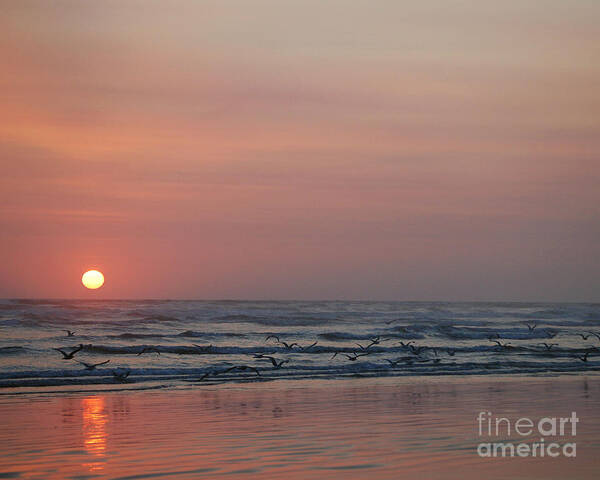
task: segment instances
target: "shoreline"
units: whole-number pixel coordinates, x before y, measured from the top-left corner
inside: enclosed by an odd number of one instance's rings
[[[371,376],[367,375],[348,377],[320,378],[316,377],[304,378],[291,378],[281,377],[270,379],[256,379],[252,377],[238,380],[218,382],[206,382],[200,383],[184,381],[180,381],[171,385],[165,385],[159,382],[148,382],[144,385],[129,384],[132,388],[127,388],[123,384],[102,384],[108,388],[47,390],[52,386],[39,386],[37,391],[9,391],[23,388],[33,387],[9,387],[0,389],[0,399],[13,397],[28,396],[116,393],[156,391],[201,391],[219,389],[235,389],[244,390],[250,388],[260,388],[265,385],[274,386],[278,388],[293,388],[293,384],[311,385],[316,388],[324,385],[357,383],[363,385],[369,383],[383,385],[412,385],[419,384],[424,381],[436,384],[478,384],[490,382],[497,383],[508,383],[528,381],[543,381],[550,379],[561,381],[573,381],[587,378],[600,380],[600,372],[596,371],[588,372],[570,372],[539,374],[504,374],[484,375],[477,373],[452,374],[442,375],[438,374]],[[115,387],[122,385],[122,389]],[[78,385],[73,388],[81,387]]]

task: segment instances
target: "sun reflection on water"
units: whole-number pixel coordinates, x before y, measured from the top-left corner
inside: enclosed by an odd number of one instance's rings
[[[108,417],[105,407],[105,401],[104,397],[91,397],[82,399],[83,425],[83,435],[84,447],[89,454],[99,459],[105,457],[107,438],[106,428],[108,421]],[[91,471],[97,471],[104,469],[104,463],[102,460],[83,464]]]

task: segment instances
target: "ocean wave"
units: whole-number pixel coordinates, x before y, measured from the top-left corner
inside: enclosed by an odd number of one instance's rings
[[[25,348],[21,346],[7,346],[3,347],[0,347],[0,355],[9,355],[22,352],[26,349]]]
[[[549,350],[542,345],[534,344],[511,344],[509,341],[506,347],[501,347],[497,344],[492,342],[474,345],[456,345],[446,346],[423,344],[407,346],[396,343],[373,345],[366,349],[368,342],[364,342],[363,336],[363,344],[353,343],[338,346],[317,344],[309,349],[303,350],[297,347],[290,349],[278,344],[267,344],[252,346],[222,345],[178,345],[156,344],[120,345],[84,344],[81,352],[108,355],[148,355],[157,354],[196,355],[239,355],[272,354],[294,356],[317,356],[322,354],[367,353],[371,355],[386,354],[393,355],[405,352],[412,353],[416,349],[421,353],[426,356],[437,355],[445,355],[449,350],[454,355],[484,353],[489,353],[497,355],[511,355],[523,352],[552,357],[582,355],[589,351],[595,354],[599,350],[592,346],[584,345],[576,347],[564,347],[556,346]],[[15,350],[16,353],[23,350]]]
[[[158,338],[160,338],[164,336],[164,335],[156,333],[145,334],[141,333],[121,333],[123,334],[113,335],[107,335],[106,338],[132,339]]]
[[[315,366],[305,365],[276,369],[258,363],[252,364],[260,372],[227,371],[235,363],[222,363],[201,368],[133,368],[127,369],[130,373],[124,382],[113,377],[113,369],[100,369],[90,372],[83,370],[66,370],[30,371],[11,374],[0,374],[0,388],[10,388],[112,384],[121,386],[151,382],[167,382],[164,386],[171,386],[179,382],[195,382],[198,386],[214,383],[245,381],[264,381],[281,379],[342,378],[354,376],[379,377],[383,376],[464,375],[486,375],[492,373],[496,375],[551,374],[563,374],[580,372],[595,373],[600,372],[600,362],[594,362],[582,367],[573,363],[515,362],[490,361],[463,363],[451,362],[436,364],[422,362],[395,368],[383,363],[366,362],[359,364],[348,364],[332,366]],[[205,374],[209,374],[204,382],[198,382]]]
[[[214,317],[211,320],[219,322],[237,322],[250,323],[269,326],[312,326],[321,325],[326,322],[339,321],[337,317],[333,318],[326,316],[283,316],[279,315],[267,316],[261,316],[245,314],[231,314],[227,315]]]

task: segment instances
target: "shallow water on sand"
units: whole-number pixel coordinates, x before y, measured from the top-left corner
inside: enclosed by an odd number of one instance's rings
[[[600,445],[600,377],[590,376],[535,378],[486,377],[458,378],[421,377],[338,380],[285,381],[253,384],[229,384],[150,391],[28,395],[7,395],[0,397],[0,417],[3,426],[0,432],[0,478],[78,479],[99,478],[121,479],[164,478],[190,479],[207,478],[329,479],[395,479],[411,475],[420,478],[499,478],[596,479],[600,468],[597,452]],[[479,458],[476,449],[480,441],[476,419],[480,410],[511,418],[567,417],[575,410],[580,420],[575,438],[557,440],[577,442],[577,458]],[[526,437],[527,441],[538,441],[537,437]]]

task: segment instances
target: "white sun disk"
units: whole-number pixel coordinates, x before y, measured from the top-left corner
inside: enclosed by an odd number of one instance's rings
[[[104,283],[104,276],[100,271],[96,270],[89,270],[84,273],[82,277],[82,283],[86,288],[91,289],[97,289],[101,287]]]

